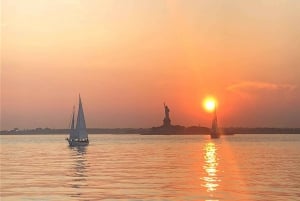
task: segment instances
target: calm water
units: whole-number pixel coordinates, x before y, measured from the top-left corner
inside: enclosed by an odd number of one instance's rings
[[[91,144],[85,148],[69,148],[64,135],[27,135],[23,136],[1,136],[1,200],[45,200],[49,201],[66,200],[174,200],[182,201],[197,200],[215,201],[220,200],[281,200],[300,200],[300,135],[238,135],[223,137],[217,140],[210,140],[208,136],[152,136],[130,135],[90,135]]]

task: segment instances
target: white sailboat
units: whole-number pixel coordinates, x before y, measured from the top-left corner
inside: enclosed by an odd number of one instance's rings
[[[85,121],[83,109],[80,94],[79,97],[79,102],[78,113],[77,117],[76,128],[75,127],[75,120],[74,122],[75,115],[75,111],[73,110],[72,120],[71,122],[70,133],[69,138],[66,139],[69,143],[70,146],[85,146],[89,144],[88,133],[87,133]]]

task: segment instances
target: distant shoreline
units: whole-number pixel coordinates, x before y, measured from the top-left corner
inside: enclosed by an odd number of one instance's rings
[[[89,134],[132,134],[153,135],[207,135],[210,133],[210,129],[206,127],[199,127],[195,126],[189,127],[175,126],[170,129],[161,129],[160,127],[146,128],[91,128],[87,129]],[[240,134],[300,134],[300,128],[247,128],[232,127],[228,128],[221,128],[221,132],[225,135]],[[17,129],[0,131],[0,135],[64,135],[69,134],[69,129],[55,129],[45,128],[27,129],[21,130]]]

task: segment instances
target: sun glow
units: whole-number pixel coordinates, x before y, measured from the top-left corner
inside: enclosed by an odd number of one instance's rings
[[[211,112],[215,110],[216,106],[216,102],[215,98],[211,97],[206,97],[208,98],[205,98],[203,102],[203,106],[205,109],[206,110],[209,112]]]

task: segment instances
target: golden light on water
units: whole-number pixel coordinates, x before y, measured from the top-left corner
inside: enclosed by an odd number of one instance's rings
[[[203,166],[203,168],[207,174],[207,176],[203,177],[203,179],[206,183],[202,186],[206,187],[207,191],[208,192],[212,192],[216,190],[219,185],[219,181],[220,181],[217,176],[218,168],[217,170],[218,162],[217,153],[217,149],[214,143],[210,142],[208,143],[206,143],[204,149],[205,153],[204,157],[205,163]]]
[[[203,106],[205,109],[206,110],[209,112],[211,112],[215,110],[216,106],[216,99],[212,97],[209,97],[205,98],[203,102]]]

